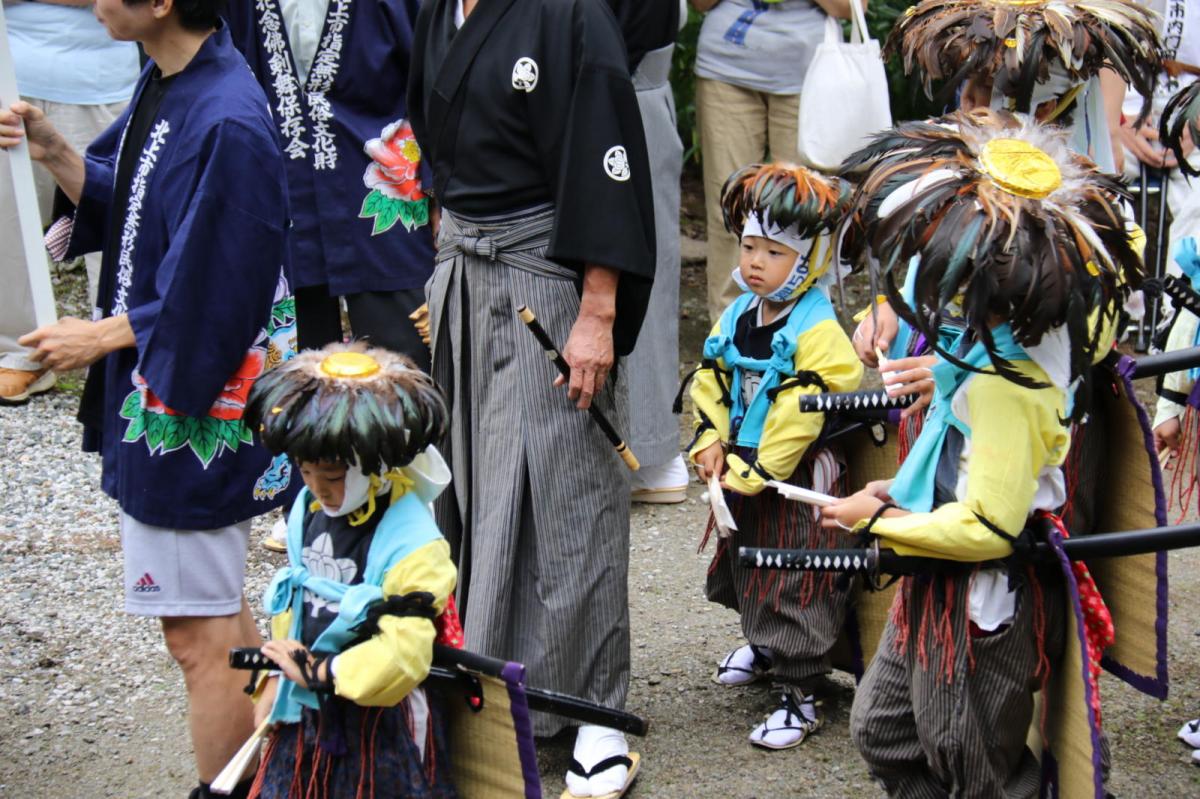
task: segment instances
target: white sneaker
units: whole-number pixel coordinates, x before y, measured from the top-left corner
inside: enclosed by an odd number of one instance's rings
[[[1193,764],[1199,766],[1200,766],[1200,749],[1196,749],[1198,750],[1193,751],[1191,758]]]
[[[663,465],[644,467],[633,473],[631,483],[631,501],[652,504],[675,504],[685,501],[689,477],[689,473],[681,455],[677,456]]]
[[[264,548],[274,552],[287,552],[287,530],[288,528],[286,519],[281,518],[276,520],[268,536],[263,539],[262,544]]]
[[[1194,719],[1184,724],[1180,729],[1177,735],[1179,739],[1186,743],[1189,747],[1195,750],[1200,750],[1200,719]]]
[[[593,725],[582,725],[578,730],[572,762],[566,774],[566,790],[562,796],[566,799],[573,797],[620,797],[627,791],[637,774],[639,766],[639,756],[635,753],[630,753],[624,734],[616,730]]]
[[[752,745],[775,750],[793,748],[803,743],[809,735],[817,731],[821,727],[823,720],[813,696],[805,696],[798,703],[789,692],[785,691],[782,696],[780,707],[750,733],[749,740]]]
[[[718,664],[712,680],[720,685],[737,686],[753,683],[767,674],[773,665],[773,654],[769,648],[747,644],[728,653]]]

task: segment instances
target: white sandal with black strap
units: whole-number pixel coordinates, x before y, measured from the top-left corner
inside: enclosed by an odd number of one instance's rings
[[[798,703],[790,693],[785,691],[782,696],[780,707],[750,733],[749,740],[752,745],[774,750],[790,749],[801,744],[822,726],[823,719],[813,696],[805,696]]]
[[[726,686],[741,686],[755,682],[768,674],[773,665],[773,655],[769,648],[747,644],[728,653],[718,664],[712,678],[715,683]]]
[[[640,769],[640,757],[637,753],[628,751],[628,745],[623,734],[618,731],[593,725],[582,725],[577,734],[574,756],[569,766],[566,779],[567,787],[559,799],[619,799],[629,790]]]

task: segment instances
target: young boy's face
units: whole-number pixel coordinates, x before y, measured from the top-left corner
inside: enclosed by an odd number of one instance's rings
[[[306,462],[300,462],[300,472],[304,483],[317,500],[326,508],[339,509],[344,502],[346,465],[340,462]]]
[[[754,293],[759,296],[767,296],[781,286],[788,277],[798,257],[798,252],[788,246],[766,238],[757,236],[743,236],[741,240],[741,249],[739,265],[742,278]]]

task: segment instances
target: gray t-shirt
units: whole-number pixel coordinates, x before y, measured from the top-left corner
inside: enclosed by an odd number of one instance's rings
[[[699,36],[695,72],[697,76],[767,93],[785,95],[800,93],[806,72],[817,45],[823,40],[826,13],[811,0],[785,0],[769,3],[758,0],[721,0],[705,17]]]

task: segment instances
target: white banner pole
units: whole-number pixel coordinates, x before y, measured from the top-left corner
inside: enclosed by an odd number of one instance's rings
[[[19,145],[6,151],[9,162],[15,198],[21,250],[24,254],[37,326],[55,323],[57,316],[46,249],[43,240],[41,222],[28,146],[23,140]],[[6,108],[19,99],[2,4],[0,4],[0,106]],[[0,242],[0,246],[7,247],[13,246],[13,242]]]

